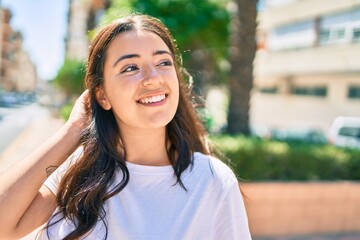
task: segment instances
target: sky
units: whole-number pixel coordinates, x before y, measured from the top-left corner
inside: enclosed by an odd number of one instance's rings
[[[64,40],[66,35],[68,4],[68,0],[0,0],[2,7],[10,9],[12,13],[12,18],[10,23],[13,29],[22,33],[24,40],[24,48],[30,55],[30,57],[36,66],[40,78],[44,80],[50,80],[55,77],[58,70],[62,65],[64,58]]]

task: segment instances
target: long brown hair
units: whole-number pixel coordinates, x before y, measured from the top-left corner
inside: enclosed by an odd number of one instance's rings
[[[196,151],[209,154],[204,137],[205,133],[201,123],[198,118],[192,101],[190,91],[185,80],[185,72],[181,66],[181,59],[174,41],[168,30],[158,19],[145,15],[133,15],[116,20],[98,32],[90,47],[85,79],[85,86],[90,92],[91,116],[88,127],[84,131],[80,145],[83,145],[83,152],[79,159],[70,167],[61,180],[56,198],[59,211],[62,215],[62,219],[66,218],[73,222],[76,229],[69,233],[64,239],[68,240],[80,238],[91,231],[100,219],[103,222],[106,230],[104,239],[108,238],[105,217],[106,213],[103,207],[104,202],[122,190],[127,184],[129,180],[129,172],[126,166],[126,152],[120,137],[120,132],[112,110],[104,110],[97,102],[95,96],[95,89],[103,83],[104,64],[108,47],[115,37],[123,32],[137,30],[149,31],[158,35],[165,43],[175,57],[175,66],[180,88],[178,108],[174,117],[166,128],[166,140],[171,143],[167,153],[174,170],[175,182],[179,184],[187,191],[181,180],[181,173],[193,164],[193,153]],[[117,171],[121,172],[123,178],[115,187],[110,189]],[[47,228],[51,227],[55,223],[48,224]]]

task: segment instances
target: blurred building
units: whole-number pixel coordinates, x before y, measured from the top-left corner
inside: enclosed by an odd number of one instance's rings
[[[335,117],[340,116],[360,116],[360,0],[265,0],[264,8],[259,14],[258,39],[258,49],[255,61],[254,76],[254,93],[252,99],[251,111],[252,123],[264,125],[268,127],[282,127],[290,125],[296,125],[318,127],[326,131]]]
[[[21,92],[33,92],[36,90],[39,83],[40,82],[37,75],[37,71],[35,66],[30,57],[27,51],[25,51],[21,46],[17,51],[16,55],[14,68],[12,68],[12,77],[15,83],[15,90]],[[22,46],[22,38],[19,38],[20,43]]]
[[[38,78],[35,66],[31,60],[28,54],[23,47],[23,38],[20,32],[16,31],[12,28],[10,24],[11,17],[11,12],[7,9],[0,9],[1,13],[1,19],[0,23],[1,27],[0,36],[1,34],[0,41],[1,48],[0,61],[0,89],[7,91],[15,91],[22,92],[35,91],[37,83]]]
[[[65,42],[66,49],[65,52],[65,57],[71,59],[77,59],[82,60],[87,57],[88,49],[91,36],[91,31],[96,27],[99,22],[105,11],[110,5],[110,0],[69,0],[68,25],[67,32],[67,36]]]

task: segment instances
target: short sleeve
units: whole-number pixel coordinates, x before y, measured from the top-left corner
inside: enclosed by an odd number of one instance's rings
[[[57,193],[58,187],[61,180],[64,175],[69,167],[79,158],[83,151],[82,147],[79,148],[72,153],[74,154],[71,155],[48,177],[44,183],[45,186],[52,192],[53,192],[55,196]]]
[[[252,240],[249,228],[248,223],[244,202],[242,197],[238,183],[234,183],[225,196],[224,200],[219,204],[221,204],[216,215],[216,239],[239,240]]]

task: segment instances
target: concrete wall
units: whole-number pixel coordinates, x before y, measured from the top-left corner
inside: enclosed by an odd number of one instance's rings
[[[360,7],[360,0],[326,0],[326,4],[323,0],[296,0],[294,1],[290,1],[289,0],[290,4],[285,4],[270,8],[265,12],[259,15],[259,20],[262,26],[266,28],[273,26],[277,26],[291,22],[295,22],[310,18],[314,18],[320,15],[329,14],[335,13],[341,11],[345,11],[350,8]],[[297,4],[291,4],[295,2]]]
[[[360,232],[360,183],[350,182],[313,182],[309,183],[240,183],[241,188],[245,196],[245,203],[247,210],[251,232],[253,236],[285,236],[324,233],[351,232]]]
[[[254,63],[255,68],[254,73],[256,78],[268,78],[272,76],[298,76],[302,74],[315,74],[314,77],[316,77],[320,74],[325,74],[325,76],[330,74],[337,73],[343,75],[345,75],[352,72],[359,76],[360,61],[360,54],[355,54],[360,52],[360,42],[355,43],[347,44],[337,44],[306,48],[298,50],[278,51],[270,52],[272,51],[258,51]]]
[[[326,132],[335,118],[338,116],[360,116],[360,100],[356,99],[349,99],[346,97],[347,91],[347,86],[351,84],[351,82],[344,79],[337,81],[335,80],[328,83],[328,96],[326,97],[300,96],[287,94],[263,94],[256,92],[252,93],[250,111],[251,123],[255,125],[263,125],[269,128],[294,127],[310,127],[319,128]]]

